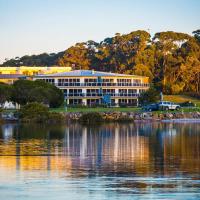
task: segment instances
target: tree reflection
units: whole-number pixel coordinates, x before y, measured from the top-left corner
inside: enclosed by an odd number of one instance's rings
[[[49,126],[41,125],[16,125],[14,124],[1,126],[0,133],[0,168],[14,170],[39,170],[67,172],[74,176],[103,175],[110,175],[123,176],[127,175],[134,176],[169,176],[178,173],[189,173],[198,174],[200,170],[200,124],[190,123],[135,123],[109,123],[98,126],[84,126],[74,123],[66,125]]]

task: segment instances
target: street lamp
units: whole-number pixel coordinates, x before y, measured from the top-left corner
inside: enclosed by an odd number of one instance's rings
[[[64,101],[64,111],[67,112],[67,96]]]

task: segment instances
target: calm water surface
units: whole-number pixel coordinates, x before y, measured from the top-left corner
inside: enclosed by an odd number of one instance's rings
[[[94,200],[115,199],[121,199],[125,200],[134,199],[200,199],[200,123],[128,123],[126,124],[105,124],[98,126],[82,126],[78,124],[60,125],[30,125],[8,124],[0,126],[0,199],[3,200],[17,199],[22,200],[50,200],[59,199],[82,200],[90,199]]]

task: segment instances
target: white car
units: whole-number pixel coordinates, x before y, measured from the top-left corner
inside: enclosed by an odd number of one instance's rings
[[[176,104],[172,102],[166,101],[160,101],[158,104],[160,110],[179,110],[181,108],[179,104]]]

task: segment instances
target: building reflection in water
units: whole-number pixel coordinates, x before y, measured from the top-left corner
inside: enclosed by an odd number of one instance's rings
[[[199,173],[200,169],[200,124],[182,124],[160,123],[143,123],[133,124],[135,123],[119,124],[104,124],[100,126],[82,126],[79,124],[71,124],[64,126],[52,126],[34,125],[5,125],[1,126],[0,137],[0,169],[13,170],[42,170],[58,172],[66,172],[72,175],[81,176],[91,174],[130,174],[140,176],[145,176],[154,175],[159,176],[168,175],[179,172],[180,173]]]
[[[2,137],[4,141],[5,142],[10,141],[8,140],[12,139],[14,128],[13,124],[5,124],[1,126],[2,132]]]

